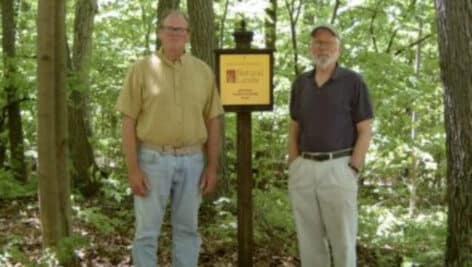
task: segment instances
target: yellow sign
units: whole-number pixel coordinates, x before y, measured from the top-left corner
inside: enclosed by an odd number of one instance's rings
[[[219,60],[219,76],[220,94],[223,105],[271,105],[271,69],[270,54],[221,54]]]

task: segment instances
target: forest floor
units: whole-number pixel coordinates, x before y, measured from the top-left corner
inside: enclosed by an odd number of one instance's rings
[[[79,238],[74,240],[75,252],[79,266],[131,266],[130,251],[134,228],[131,207],[117,207],[103,208],[103,204],[96,200],[89,200],[80,203],[81,211],[74,207],[73,216],[73,234]],[[0,200],[0,246],[1,250],[0,261],[0,266],[47,266],[54,265],[41,250],[41,237],[39,211],[36,197],[27,197],[13,200]],[[226,267],[237,266],[237,242],[234,237],[224,241],[213,238],[209,235],[205,235],[208,231],[203,230],[202,236],[203,240],[199,263],[199,266],[210,267]],[[257,247],[254,252],[254,267],[286,267],[301,266],[298,258],[287,254],[281,247],[279,251],[262,247]],[[170,266],[170,238],[169,234],[170,226],[166,221],[163,225],[159,254],[160,266]],[[372,251],[362,246],[358,246],[358,267],[374,267],[378,266],[375,255]],[[90,222],[83,220],[85,212],[93,210],[95,205],[102,206],[101,211],[105,212],[109,218],[113,218],[113,230],[109,230],[110,223],[103,219],[99,213],[88,217]],[[211,224],[212,216],[202,211],[200,222],[201,228],[207,224]],[[295,239],[288,242],[296,242]]]

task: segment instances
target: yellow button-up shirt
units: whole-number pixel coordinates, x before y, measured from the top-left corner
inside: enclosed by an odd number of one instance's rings
[[[125,115],[135,119],[137,123],[137,137],[140,142],[156,145],[169,145],[177,147],[204,144],[207,139],[207,132],[205,121],[224,113],[216,88],[214,74],[207,64],[188,53],[183,54],[174,64],[163,56],[162,51],[145,57],[133,64],[129,70],[122,90],[116,104],[116,109]]]

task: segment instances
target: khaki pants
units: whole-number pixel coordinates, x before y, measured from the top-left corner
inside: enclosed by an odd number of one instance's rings
[[[357,206],[357,178],[353,171],[347,166],[351,157],[348,156],[326,161],[315,161],[299,157],[292,162],[289,167],[289,194],[294,214],[299,245],[302,267],[331,267],[328,243],[331,245],[335,267],[356,267]]]

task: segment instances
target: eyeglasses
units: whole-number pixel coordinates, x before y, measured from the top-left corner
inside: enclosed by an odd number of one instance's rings
[[[171,32],[181,34],[186,33],[190,30],[188,28],[182,27],[177,27],[169,26],[164,25],[164,26],[160,27],[164,30],[168,32]]]
[[[325,41],[317,40],[313,40],[312,42],[312,46],[318,48],[322,46],[327,47],[331,47],[335,45],[336,43],[336,41]]]

